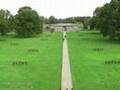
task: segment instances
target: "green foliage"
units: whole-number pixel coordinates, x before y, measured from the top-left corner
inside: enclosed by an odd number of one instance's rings
[[[50,16],[48,20],[48,23],[51,24],[56,24],[57,23],[57,19],[53,16]]]
[[[83,26],[84,29],[88,29],[90,20],[92,18],[88,17],[85,17],[87,18],[84,18],[82,22]]]
[[[15,17],[15,29],[18,36],[23,37],[28,37],[33,36],[37,34],[42,33],[43,26],[42,23],[43,25],[42,19],[38,14],[36,11],[29,7],[23,7],[19,9],[18,13]]]
[[[109,36],[111,40],[112,39],[120,39],[120,23],[119,25],[120,21],[120,1],[118,0],[112,0],[110,3],[106,4],[102,7],[100,7],[96,8],[95,13],[94,11],[94,15],[90,22],[91,28],[94,28],[99,29],[104,36]]]
[[[7,10],[2,10],[1,8],[0,13],[0,32],[3,36],[4,35],[8,32],[9,32],[10,29],[9,28],[10,22],[9,24],[9,19],[11,15],[9,11]]]
[[[9,22],[9,27],[10,31],[14,31],[15,27],[15,16],[11,15],[9,18],[8,24]]]

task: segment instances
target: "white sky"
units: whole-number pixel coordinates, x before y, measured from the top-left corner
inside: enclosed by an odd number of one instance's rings
[[[94,11],[96,7],[104,5],[106,3],[108,3],[112,0],[0,0],[0,9],[8,9],[12,14],[16,14],[18,9],[23,6],[29,6],[33,8],[34,9],[39,12],[39,14],[43,16],[48,17],[52,15],[53,15],[58,18],[64,18],[74,16],[92,16],[93,12]]]

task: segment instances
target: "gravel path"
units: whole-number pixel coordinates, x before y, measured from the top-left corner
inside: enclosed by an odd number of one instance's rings
[[[70,67],[69,59],[68,48],[67,42],[66,35],[67,37],[66,32],[63,32],[63,39],[64,37],[63,42],[63,58],[62,69],[62,73],[61,86],[61,90],[72,90],[72,81]]]

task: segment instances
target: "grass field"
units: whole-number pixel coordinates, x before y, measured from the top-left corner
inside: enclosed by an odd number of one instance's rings
[[[83,31],[79,32],[71,32],[68,34],[69,44],[69,51],[70,55],[72,72],[73,84],[73,89],[76,90],[120,90],[120,63],[105,63],[107,60],[107,62],[116,61],[120,61],[120,42],[118,41],[111,41],[102,37],[99,33],[95,32],[86,31]]]
[[[44,33],[44,34],[37,37],[31,38],[25,38],[19,39],[21,38],[16,38],[10,35],[4,37],[0,37],[0,90],[59,90],[60,86],[61,70],[62,44],[62,34],[60,33],[56,33],[52,34],[52,35],[48,33]]]

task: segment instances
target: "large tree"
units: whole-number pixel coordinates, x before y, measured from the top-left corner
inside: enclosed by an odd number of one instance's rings
[[[42,19],[38,14],[36,11],[29,7],[23,7],[19,9],[18,13],[15,17],[15,29],[18,36],[24,37],[28,37],[33,36],[42,32],[42,26],[43,28],[42,22],[43,24]]]
[[[9,19],[11,15],[9,11],[7,10],[2,10],[1,8],[0,13],[0,31],[1,35],[5,35],[8,31],[9,33],[10,27],[9,29],[10,22],[9,24]]]
[[[120,39],[120,23],[119,25],[120,21],[120,1],[118,0],[112,0],[111,2],[106,4],[102,7],[96,8],[96,10],[95,10],[93,18],[91,20],[91,27],[95,27],[95,28],[99,29],[104,36],[109,36],[111,40],[112,39]]]

